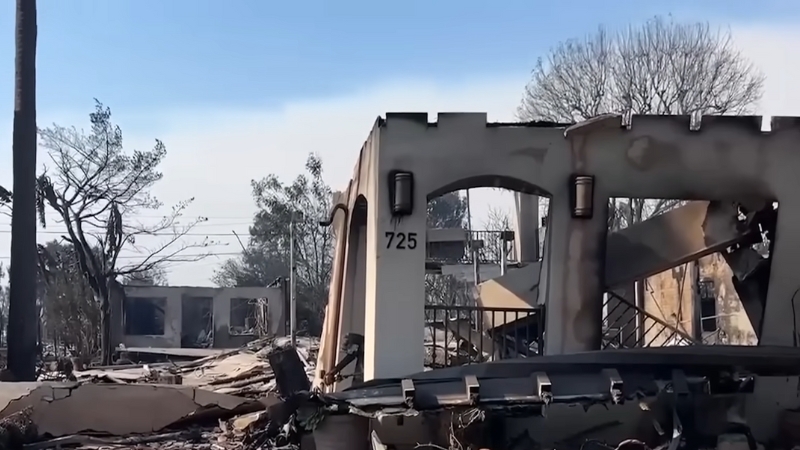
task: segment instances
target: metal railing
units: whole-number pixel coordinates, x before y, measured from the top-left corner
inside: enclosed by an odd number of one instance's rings
[[[504,231],[482,230],[470,231],[470,237],[472,242],[479,243],[474,253],[481,264],[500,264],[503,260],[502,254],[503,244],[503,239]],[[506,241],[506,257],[505,261],[509,263],[516,262],[515,242],[512,238],[511,240]],[[467,243],[467,249],[465,262],[470,263],[474,261],[473,252],[469,251],[469,243]]]
[[[545,307],[527,308],[496,308],[456,305],[425,305],[425,367],[438,368],[472,364],[505,359],[537,356],[542,354],[544,342]],[[705,341],[699,341],[670,323],[642,309],[615,293],[609,291],[604,308],[606,313],[603,319],[603,349],[618,348],[702,345]]]
[[[492,308],[473,306],[443,305],[425,305],[426,323],[425,345],[426,349],[425,363],[426,367],[437,368],[477,363],[503,359],[535,356],[540,354],[543,346],[544,308]]]
[[[608,292],[604,307],[606,313],[603,319],[603,349],[616,348],[679,346],[703,344],[675,326],[638,307],[616,293]]]
[[[429,260],[441,263],[458,264],[472,264],[476,258],[480,264],[500,264],[503,260],[503,245],[505,236],[506,263],[516,263],[515,242],[513,238],[513,233],[508,230],[474,230],[470,231],[464,230],[469,234],[462,244],[455,242],[441,242],[429,243]],[[540,244],[542,241],[541,237],[545,232],[543,227],[536,231]],[[539,252],[541,253],[541,244]]]

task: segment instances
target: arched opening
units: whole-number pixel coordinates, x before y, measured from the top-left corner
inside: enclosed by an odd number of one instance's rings
[[[344,277],[341,288],[341,305],[339,312],[335,350],[337,362],[345,358],[347,350],[344,345],[348,334],[364,335],[365,318],[367,231],[367,221],[368,203],[364,195],[359,195],[353,205],[346,231],[347,236],[344,260]],[[359,358],[354,363],[347,366],[342,372],[342,380],[336,384],[336,391],[349,387],[353,383],[363,382],[363,360]]]
[[[482,176],[469,177],[448,184],[431,191],[428,195],[428,202],[432,199],[443,195],[450,192],[457,191],[481,188],[493,188],[540,196],[541,197],[550,197],[550,193],[532,183],[512,177],[500,175],[484,175]]]
[[[529,182],[506,176],[489,175],[465,178],[438,188],[428,194],[427,220],[428,224],[425,290],[426,317],[425,354],[427,367],[441,367],[506,358],[534,356],[542,349],[543,308],[538,301],[538,284],[545,231],[542,223],[547,214],[550,194],[545,190]]]

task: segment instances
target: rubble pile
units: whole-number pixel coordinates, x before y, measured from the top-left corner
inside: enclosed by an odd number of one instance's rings
[[[266,356],[276,348],[288,346],[290,342],[288,337],[255,340],[243,348],[226,351],[189,362],[142,364],[136,364],[90,368],[86,370],[73,372],[78,382],[129,384],[133,383],[174,384],[199,388],[216,393],[248,397],[258,397],[276,390],[275,377]],[[319,343],[318,338],[298,337],[296,351],[305,368],[306,375],[313,379]],[[53,381],[66,379],[63,373],[54,371],[40,375],[40,381]]]
[[[18,447],[37,438],[38,434],[36,426],[32,419],[32,408],[28,407],[24,409],[8,416],[0,420],[0,448],[13,448]]]
[[[360,450],[370,437],[373,450],[386,450],[377,433],[390,437],[392,444],[443,449],[505,448],[515,450],[558,448],[581,450],[638,450],[688,448],[755,450],[762,448],[743,423],[706,421],[701,434],[691,418],[697,416],[726,418],[741,405],[741,383],[715,383],[733,390],[716,403],[703,400],[701,410],[688,400],[690,392],[706,392],[689,386],[705,383],[696,377],[686,378],[681,371],[671,370],[671,384],[656,383],[656,375],[629,377],[635,387],[623,398],[619,371],[587,371],[573,362],[568,364],[575,373],[565,373],[567,365],[535,377],[515,364],[492,364],[482,367],[482,380],[457,368],[443,370],[440,375],[421,373],[412,378],[375,380],[336,395],[319,394],[311,388],[319,342],[308,338],[299,339],[295,348],[287,337],[254,341],[245,348],[223,351],[188,362],[128,365],[73,371],[71,382],[0,383],[0,450],[20,449],[37,450],[69,448],[102,449],[303,450],[341,448]],[[591,404],[637,405],[645,414],[627,422],[615,419],[594,424],[581,420],[571,423],[569,408],[555,409],[572,403],[577,398],[585,398],[583,414]],[[526,414],[539,418],[552,407],[559,424],[553,427],[541,420],[508,437],[494,432],[500,420]],[[795,431],[800,414],[786,412],[781,419],[781,429]],[[369,433],[370,419],[378,419],[381,431]],[[673,389],[683,379],[684,393],[675,398]],[[499,393],[515,400],[498,403]],[[606,381],[612,375],[616,380],[610,391]],[[422,419],[421,426],[412,425],[415,417]],[[501,447],[486,447],[490,440]],[[794,444],[796,436],[783,439]],[[786,364],[796,364],[793,356]],[[612,447],[605,442],[621,442]]]
[[[145,364],[130,364],[112,367],[98,367],[69,372],[70,382],[64,372],[49,371],[40,377],[41,381],[28,383],[0,383],[0,450],[23,447],[28,450],[68,447],[72,448],[243,449],[297,448],[299,439],[293,424],[295,410],[284,386],[295,385],[305,375],[304,389],[307,395],[313,375],[319,345],[317,339],[298,337],[296,348],[291,346],[289,338],[257,339],[241,349],[229,350],[188,362]],[[275,355],[290,354],[292,384],[279,379],[288,373],[276,364]]]

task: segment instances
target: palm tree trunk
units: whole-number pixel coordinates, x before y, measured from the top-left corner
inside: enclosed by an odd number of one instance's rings
[[[8,368],[17,381],[35,381],[35,367],[37,352],[38,321],[36,299],[37,256],[36,241],[36,161],[37,139],[36,108],[36,66],[37,20],[36,0],[17,0],[16,9],[15,101],[13,132],[13,195],[10,288],[8,344]]]

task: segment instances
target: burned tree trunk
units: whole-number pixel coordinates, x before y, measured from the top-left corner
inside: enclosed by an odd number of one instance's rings
[[[112,362],[113,347],[112,336],[112,311],[110,297],[110,290],[107,283],[99,283],[102,292],[99,293],[101,309],[100,310],[101,332],[100,341],[102,365],[110,365]]]
[[[56,169],[54,178],[45,173],[37,179],[38,206],[44,224],[44,205],[54,210],[67,232],[61,239],[72,246],[81,274],[88,284],[97,303],[101,334],[101,350],[106,364],[110,361],[118,320],[122,316],[115,309],[115,292],[110,286],[116,282],[116,278],[152,271],[165,263],[198,261],[208,256],[209,240],[192,243],[181,242],[194,225],[208,219],[200,217],[182,226],[177,222],[192,199],[181,202],[159,221],[150,225],[123,222],[123,212],[132,215],[143,209],[158,210],[163,205],[149,192],[153,185],[164,177],[156,168],[166,155],[166,147],[159,140],[151,151],[124,152],[121,128],[112,122],[110,109],[97,102],[94,112],[89,115],[93,130],[89,135],[56,125],[39,131],[40,143],[46,149]],[[120,254],[126,246],[135,246],[136,236],[170,235],[148,249],[139,243],[137,251],[148,250],[140,261],[124,265],[119,263]],[[204,253],[183,255],[183,251],[192,248],[204,249]]]

